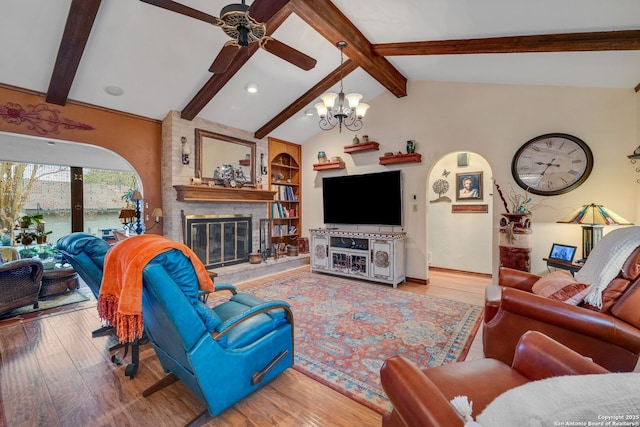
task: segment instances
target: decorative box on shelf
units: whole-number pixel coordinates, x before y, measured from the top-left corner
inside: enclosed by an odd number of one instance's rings
[[[349,154],[357,152],[374,151],[379,150],[379,142],[370,141],[368,142],[360,143],[347,146],[344,146],[344,152]]]
[[[402,163],[421,162],[421,154],[417,153],[408,153],[404,154],[400,153],[399,154],[387,155],[379,158],[379,164],[382,165],[395,164]]]
[[[345,165],[344,161],[340,160],[338,161],[333,161],[322,163],[315,164],[313,165],[313,169],[314,171],[318,171],[332,169],[344,169]]]

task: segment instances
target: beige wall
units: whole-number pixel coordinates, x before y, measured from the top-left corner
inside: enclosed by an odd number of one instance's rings
[[[321,178],[333,174],[355,174],[399,168],[404,171],[405,229],[408,233],[407,248],[407,276],[418,278],[427,278],[427,256],[430,233],[427,229],[428,175],[436,162],[449,152],[472,151],[486,159],[494,177],[502,188],[518,188],[511,175],[510,166],[513,155],[520,146],[533,137],[550,132],[561,132],[574,135],[582,139],[590,146],[595,158],[593,170],[589,179],[577,189],[566,194],[550,197],[532,214],[533,232],[532,272],[546,271],[543,259],[554,241],[581,245],[580,226],[554,223],[560,218],[579,206],[593,202],[603,204],[633,222],[640,221],[638,177],[626,156],[639,145],[638,131],[640,118],[638,96],[633,90],[449,83],[410,82],[407,97],[398,99],[386,93],[373,100],[360,134],[368,134],[370,139],[380,142],[380,151],[350,155],[343,152],[343,146],[351,144],[353,132],[324,132],[303,145],[303,169],[307,171],[303,185],[305,204],[303,210],[303,231],[322,225]],[[378,166],[378,156],[387,151],[404,151],[407,139],[415,139],[423,163],[388,166]],[[322,149],[330,156],[341,155],[345,160],[347,169],[337,172],[312,172],[312,164],[317,162],[316,153]],[[499,198],[493,197],[493,238],[491,244],[494,274],[498,268],[497,244],[499,215],[504,209]],[[417,195],[417,213],[411,207],[413,194]],[[486,242],[473,241],[468,244],[486,246]],[[453,267],[464,271],[465,264]]]

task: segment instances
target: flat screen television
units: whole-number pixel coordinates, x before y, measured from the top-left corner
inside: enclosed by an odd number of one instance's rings
[[[383,225],[390,226],[402,226],[402,187],[401,170],[384,172],[323,178],[323,212],[325,225],[335,224]]]

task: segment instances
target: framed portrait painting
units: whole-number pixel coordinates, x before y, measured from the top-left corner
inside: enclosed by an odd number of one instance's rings
[[[482,172],[470,172],[466,173],[456,173],[456,180],[457,185],[456,200],[458,201],[467,201],[465,200],[474,201],[483,200],[482,187]]]

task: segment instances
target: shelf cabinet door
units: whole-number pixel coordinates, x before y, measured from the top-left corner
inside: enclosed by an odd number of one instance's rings
[[[311,240],[311,250],[313,254],[311,258],[312,265],[312,269],[325,270],[329,270],[329,259],[328,255],[329,251],[329,240],[327,236],[312,235]]]
[[[342,249],[330,249],[330,259],[331,263],[330,270],[342,274],[369,278],[369,257],[367,251],[354,251]]]
[[[367,253],[351,253],[349,256],[350,269],[348,273],[356,276],[369,277],[369,258]]]
[[[372,276],[379,279],[388,280],[392,280],[394,276],[393,275],[394,246],[392,241],[384,240],[373,240],[371,252],[372,256]]]

